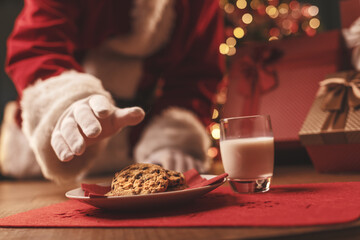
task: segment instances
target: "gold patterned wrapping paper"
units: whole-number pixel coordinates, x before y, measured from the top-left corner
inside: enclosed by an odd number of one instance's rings
[[[320,83],[320,88],[299,133],[300,140],[303,145],[340,144],[360,144],[360,72],[348,71],[330,75]]]

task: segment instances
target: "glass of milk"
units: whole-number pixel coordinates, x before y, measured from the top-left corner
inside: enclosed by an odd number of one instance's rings
[[[257,115],[250,116],[227,118],[221,119],[220,124],[220,149],[223,166],[225,171],[228,175],[229,183],[234,191],[238,193],[246,193],[265,192],[269,190],[274,166],[274,140],[270,117],[269,115]]]

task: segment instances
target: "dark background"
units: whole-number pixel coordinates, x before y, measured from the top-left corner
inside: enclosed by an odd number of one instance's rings
[[[21,10],[23,6],[23,0],[0,0],[0,67],[0,123],[3,118],[3,109],[6,103],[17,98],[17,94],[13,84],[9,78],[6,74],[4,70],[4,65],[6,53],[6,40],[12,29],[14,21],[16,17]],[[339,0],[299,0],[299,2],[305,2],[313,4],[319,7],[320,11],[319,13],[319,17],[321,21],[321,30],[325,31],[333,29],[340,29],[340,23]]]

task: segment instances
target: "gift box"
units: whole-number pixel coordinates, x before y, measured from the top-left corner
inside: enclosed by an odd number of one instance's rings
[[[289,162],[308,157],[305,148],[301,145],[298,133],[311,106],[320,81],[327,75],[344,68],[342,59],[346,48],[340,31],[335,30],[318,34],[313,37],[296,37],[270,42],[266,44],[249,43],[240,48],[232,61],[229,73],[228,98],[223,110],[223,116],[227,117],[260,114],[270,114],[274,133],[276,160]]]
[[[316,170],[320,172],[347,172],[360,171],[360,73],[353,71],[347,71],[330,75],[324,80],[320,82],[320,87],[299,134],[302,143],[306,148],[310,156]]]

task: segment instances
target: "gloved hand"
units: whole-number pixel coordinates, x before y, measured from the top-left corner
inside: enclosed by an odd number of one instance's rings
[[[177,171],[184,172],[193,168],[197,169],[200,173],[205,172],[207,168],[206,164],[202,161],[197,159],[185,153],[180,150],[171,148],[164,148],[154,152],[147,157],[143,162],[145,163],[149,163],[161,165],[163,168]]]
[[[105,96],[99,95],[93,95],[89,97],[75,102],[61,115],[52,133],[51,140],[51,145],[57,156],[62,161],[69,161],[76,155],[80,155],[84,153],[86,147],[99,141],[116,133],[126,126],[136,125],[143,120],[145,113],[141,108],[137,107],[125,108],[121,109],[114,106]]]

